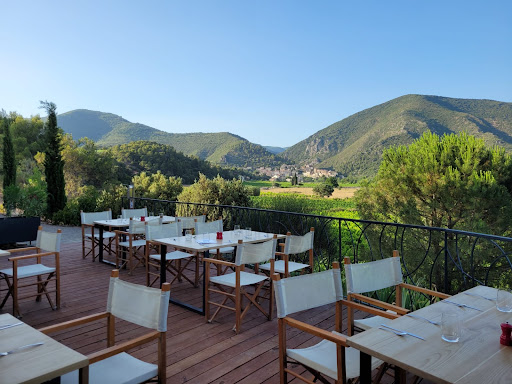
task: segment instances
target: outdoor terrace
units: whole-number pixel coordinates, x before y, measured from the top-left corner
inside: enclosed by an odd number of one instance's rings
[[[229,311],[222,311],[213,324],[207,324],[203,316],[170,303],[168,318],[167,345],[167,383],[244,383],[248,384],[265,383],[279,383],[277,320],[268,321],[253,307],[242,325],[242,332],[237,335],[233,332],[234,314]],[[61,308],[53,312],[44,298],[40,303],[30,299],[21,301],[22,320],[33,327],[38,328],[77,318],[105,310],[111,266],[82,258],[79,228],[64,227],[60,262],[61,270]],[[105,347],[105,324],[101,321],[90,325],[52,334],[55,339],[85,355]],[[310,311],[297,317],[312,324],[331,330],[334,324],[334,307],[330,306]],[[190,284],[178,283],[171,287],[173,297],[201,306],[201,288],[193,288]],[[141,328],[125,323],[117,328],[116,341],[122,341],[143,333]],[[304,333],[291,332],[288,341],[290,347],[308,346],[316,341]],[[133,356],[152,362],[156,361],[156,343],[132,351]],[[139,267],[131,277],[126,271],[121,271],[121,279],[145,285],[145,268]],[[0,313],[12,313],[11,299]],[[8,267],[9,263],[6,257],[0,259],[0,269]],[[385,377],[383,383],[392,382],[392,377]],[[55,227],[45,226],[45,230],[56,231]],[[6,282],[1,282],[3,289]]]

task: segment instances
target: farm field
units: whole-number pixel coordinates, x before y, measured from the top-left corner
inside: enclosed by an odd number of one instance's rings
[[[275,187],[265,187],[260,189],[262,194],[266,192],[277,193],[298,194],[307,196],[310,195],[314,196],[313,187],[291,187],[287,188]],[[360,187],[344,187],[340,189],[335,189],[330,199],[339,198],[337,199],[353,198],[354,194]]]

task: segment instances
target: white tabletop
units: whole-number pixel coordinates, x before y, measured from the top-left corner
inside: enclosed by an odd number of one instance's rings
[[[223,247],[236,246],[239,239],[246,243],[256,243],[273,238],[273,234],[255,231],[251,231],[250,237],[248,237],[246,231],[241,231],[239,235],[233,231],[226,231],[221,233],[223,234],[223,240],[217,240],[215,233],[207,235],[195,235],[189,240],[184,236],[170,238],[154,239],[153,242],[171,246],[182,249],[199,252],[203,252],[209,250]],[[277,238],[282,239],[286,237],[286,235],[277,234]]]
[[[26,324],[0,330],[0,352],[9,351],[21,346],[41,342],[45,344],[23,350],[0,358],[0,380],[1,384],[17,383],[40,383],[60,376],[64,374],[87,366],[89,362],[87,357],[69,348]],[[9,314],[1,314],[0,319],[0,326],[21,322]]]
[[[111,227],[128,227],[130,221],[129,217],[124,219],[120,219],[102,220],[94,221],[94,224],[102,226]],[[169,216],[163,216],[162,223],[170,223],[175,221],[175,217]],[[158,220],[160,216],[146,216],[144,221]],[[132,219],[136,221],[140,221],[141,217],[137,217]]]

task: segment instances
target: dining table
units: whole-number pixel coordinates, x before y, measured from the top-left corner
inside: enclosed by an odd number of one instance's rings
[[[190,237],[184,236],[165,238],[151,240],[151,243],[160,246],[161,257],[160,260],[160,284],[166,283],[166,259],[167,247],[180,249],[194,253],[203,253],[205,258],[209,258],[209,251],[225,247],[236,247],[240,239],[246,243],[258,243],[273,238],[274,234],[270,233],[255,231],[239,230],[237,231],[226,231],[222,232],[222,239],[217,238],[217,233],[212,233],[199,235],[195,235]],[[177,305],[197,313],[204,315],[205,303],[205,293],[204,274],[203,272],[202,290],[202,307],[198,307],[173,298],[171,292],[170,303]],[[284,239],[287,235],[277,234],[277,239]],[[203,260],[203,271],[205,264]]]
[[[347,338],[347,345],[360,351],[360,380],[362,384],[371,383],[371,355],[396,367],[395,374],[399,376],[395,382],[405,383],[405,372],[409,372],[417,376],[435,383],[451,384],[490,383],[512,383],[512,346],[500,345],[501,323],[512,322],[512,313],[498,311],[496,307],[497,289],[485,286],[477,286],[388,322],[386,326],[394,328],[396,332],[384,327],[376,327]],[[461,322],[462,331],[458,342],[448,342],[443,339],[441,323],[443,313],[455,313]]]
[[[104,244],[103,244],[105,228],[110,229],[120,229],[129,227],[130,219],[128,218],[117,218],[119,219],[101,220],[94,221],[95,227],[99,229],[99,247],[98,260],[103,263],[111,265],[116,266],[116,263],[104,259]],[[175,221],[175,217],[163,215],[162,218],[162,224],[167,224]],[[148,216],[144,217],[144,221],[158,220],[161,216]],[[132,218],[135,220],[141,221],[141,217]]]
[[[88,383],[88,373],[89,361],[87,357],[67,347],[9,314],[0,314],[0,384],[37,384],[56,379],[66,373],[78,370],[83,383]]]

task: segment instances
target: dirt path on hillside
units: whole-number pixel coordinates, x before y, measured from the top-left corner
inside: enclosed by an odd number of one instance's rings
[[[295,187],[291,188],[261,188],[261,192],[282,193],[291,193],[305,195],[311,195],[315,196],[314,191],[313,193],[313,188],[305,187]],[[349,198],[353,197],[354,193],[360,188],[358,187],[342,187],[344,188],[334,190],[333,195],[329,198],[341,198],[339,199]]]

